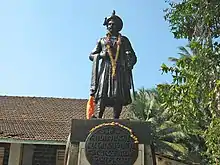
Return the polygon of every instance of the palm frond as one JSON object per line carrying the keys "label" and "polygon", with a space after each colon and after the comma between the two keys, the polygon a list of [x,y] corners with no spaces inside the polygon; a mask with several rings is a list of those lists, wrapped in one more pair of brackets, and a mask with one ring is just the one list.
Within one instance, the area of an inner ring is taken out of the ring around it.
{"label": "palm frond", "polygon": [[190,52],[185,48],[187,47],[181,46],[179,47],[178,47],[181,52],[182,55],[190,57],[188,56],[191,56]]}
{"label": "palm frond", "polygon": [[163,136],[161,137],[168,135],[166,134],[171,134],[177,132],[177,129],[176,129],[172,127],[168,127],[166,128],[162,128],[164,129],[158,128],[158,129],[157,133],[161,136]]}
{"label": "palm frond", "polygon": [[172,143],[165,141],[159,140],[155,140],[155,149],[157,152],[171,156],[175,156],[176,157],[181,156],[187,154],[188,151],[187,148],[186,148],[181,144],[176,143]]}
{"label": "palm frond", "polygon": [[153,133],[153,141],[158,151],[160,151],[166,154],[175,155],[184,155],[185,153],[185,146],[177,142],[183,142],[186,137],[180,130],[179,126],[174,124],[170,119],[170,115],[168,110],[161,108],[163,107],[160,103],[160,98],[158,92],[154,89],[146,89],[142,88],[137,91],[136,96],[136,100],[133,101],[131,110],[133,115],[133,119],[137,119],[145,121],[150,123]]}
{"label": "palm frond", "polygon": [[170,142],[175,142],[186,141],[188,140],[188,136],[183,133],[184,132],[178,131],[173,131],[175,132],[171,132],[167,134],[161,134],[161,132],[157,134],[161,135],[160,136],[160,139],[163,140]]}
{"label": "palm frond", "polygon": [[187,154],[188,150],[187,147],[186,147],[182,144],[176,143],[165,141],[163,141],[163,142],[172,148],[176,151],[181,152],[179,153],[184,153],[184,155]]}
{"label": "palm frond", "polygon": [[168,60],[172,62],[176,62],[180,59],[173,57],[168,57]]}

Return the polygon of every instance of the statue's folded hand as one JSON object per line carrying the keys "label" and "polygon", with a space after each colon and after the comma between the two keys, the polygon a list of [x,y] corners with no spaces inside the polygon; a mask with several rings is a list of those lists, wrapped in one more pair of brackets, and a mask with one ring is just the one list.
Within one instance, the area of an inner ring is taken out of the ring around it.
{"label": "statue's folded hand", "polygon": [[99,55],[100,55],[101,58],[106,57],[107,53],[106,51],[101,51]]}

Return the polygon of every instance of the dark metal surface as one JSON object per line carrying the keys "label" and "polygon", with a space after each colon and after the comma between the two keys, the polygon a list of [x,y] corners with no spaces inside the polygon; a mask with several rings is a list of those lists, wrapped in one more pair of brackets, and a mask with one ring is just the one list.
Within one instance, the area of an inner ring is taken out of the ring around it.
{"label": "dark metal surface", "polygon": [[139,144],[150,144],[152,138],[151,135],[151,131],[150,124],[146,122],[136,121],[125,120],[117,119],[119,120],[113,119],[93,119],[89,120],[83,119],[74,119],[72,120],[71,133],[71,142],[85,142],[90,130],[96,126],[101,124],[104,123],[113,122],[117,122],[130,128],[138,138],[139,142]]}
{"label": "dark metal surface", "polygon": [[[134,84],[132,76],[132,70],[137,61],[137,58],[131,43],[127,37],[119,33],[123,26],[123,21],[119,16],[115,15],[115,10],[111,17],[106,18],[104,24],[107,28],[107,35],[99,39],[89,56],[89,60],[93,61],[91,81],[90,94],[95,97],[96,105],[97,103],[95,116],[98,118],[102,118],[103,112],[105,111],[105,107],[113,107],[114,111],[114,118],[119,119],[122,107],[132,103],[131,94],[131,88],[134,94]],[[113,64],[111,59],[116,59],[117,50],[118,52],[118,57],[115,65],[115,74],[116,75],[112,76],[112,72]],[[118,50],[118,46],[120,47]],[[110,46],[110,48],[107,47]]]}
{"label": "dark metal surface", "polygon": [[138,156],[138,145],[135,141],[131,136],[130,132],[124,128],[121,127],[116,125],[115,126],[109,125],[107,126],[103,126],[97,129],[90,134],[89,135],[86,140],[85,145],[85,154],[87,159],[91,165],[133,165],[135,162]]}

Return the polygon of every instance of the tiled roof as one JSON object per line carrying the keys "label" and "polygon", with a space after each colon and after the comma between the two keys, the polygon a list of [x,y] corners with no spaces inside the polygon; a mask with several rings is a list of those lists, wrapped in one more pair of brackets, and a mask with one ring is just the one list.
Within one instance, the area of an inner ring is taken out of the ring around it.
{"label": "tiled roof", "polygon": [[[70,131],[70,127],[71,119],[85,119],[85,112],[87,101],[86,99],[77,99],[57,98],[35,97],[29,97],[7,96],[0,96],[0,139],[5,138],[10,138],[18,140],[48,140],[60,142],[65,142]],[[112,110],[108,108],[105,112],[105,118],[112,118]],[[127,118],[128,113],[125,106],[122,113],[121,118]]]}

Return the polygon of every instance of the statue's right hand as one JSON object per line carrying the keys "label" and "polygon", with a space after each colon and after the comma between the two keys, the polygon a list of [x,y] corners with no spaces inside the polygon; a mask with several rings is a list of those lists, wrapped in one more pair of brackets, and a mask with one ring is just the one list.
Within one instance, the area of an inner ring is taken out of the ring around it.
{"label": "statue's right hand", "polygon": [[100,55],[101,58],[106,57],[106,53],[107,55],[106,51],[101,51],[99,55]]}
{"label": "statue's right hand", "polygon": [[94,89],[90,89],[90,96],[94,96],[95,94],[95,90]]}

